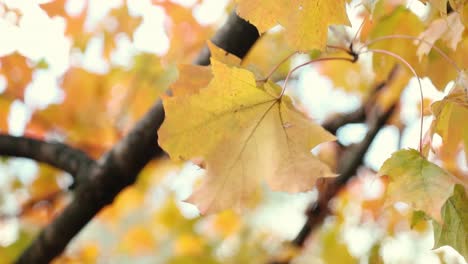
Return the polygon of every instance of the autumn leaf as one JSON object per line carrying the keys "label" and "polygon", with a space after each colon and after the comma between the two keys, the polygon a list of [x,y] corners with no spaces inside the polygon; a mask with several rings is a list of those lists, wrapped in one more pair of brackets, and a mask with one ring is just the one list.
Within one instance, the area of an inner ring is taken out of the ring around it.
{"label": "autumn leaf", "polygon": [[287,97],[277,98],[280,88],[272,83],[267,83],[262,87],[257,87],[253,74],[246,70],[228,66],[212,58],[213,79],[206,88],[200,89],[198,93],[164,98],[164,106],[166,113],[166,118],[159,131],[159,144],[170,156],[173,160],[186,160],[203,158],[208,172],[204,181],[188,200],[197,205],[202,213],[214,212],[229,208],[241,209],[249,205],[259,188],[264,177],[273,190],[293,192],[310,190],[317,178],[332,176],[329,168],[310,153],[311,149],[322,142],[334,140],[333,136],[311,121],[303,114],[294,109],[291,101]]}
{"label": "autumn leaf", "polygon": [[32,80],[32,76],[33,72],[32,67],[28,64],[30,63],[28,59],[18,53],[14,53],[0,58],[0,76],[4,77],[6,81],[6,89],[3,93],[14,98],[23,99],[24,93],[27,86]]}
{"label": "autumn leaf", "polygon": [[163,7],[167,16],[165,20],[165,28],[171,44],[167,53],[163,59],[168,62],[171,63],[175,61],[186,63],[191,62],[196,56],[207,40],[213,33],[212,27],[200,25],[192,14],[193,10],[172,2],[170,1],[163,1],[153,0],[152,2],[156,5]]}
{"label": "autumn leaf", "polygon": [[415,210],[422,210],[435,219],[440,219],[440,210],[443,204],[451,194],[454,184],[453,176],[449,174],[436,165],[428,161],[424,158],[414,149],[408,149],[395,152],[390,158],[385,161],[378,174],[388,176],[389,181],[385,199],[385,205],[391,205],[396,202],[403,202],[409,204]]}
{"label": "autumn leaf", "polygon": [[[372,29],[370,35],[370,40],[391,35],[405,35],[417,37],[423,30],[423,25],[421,20],[416,15],[406,8],[400,6],[391,13],[382,17],[378,23]],[[385,50],[396,54],[400,56],[408,62],[413,67],[418,71],[421,63],[416,54],[417,47],[409,42],[408,45],[402,45],[402,39],[387,39],[377,42],[369,47],[372,49],[376,49]],[[385,80],[396,63],[401,63],[400,61],[386,54],[379,54],[377,53],[373,55],[373,66],[378,80]],[[407,67],[403,65],[406,71]]]}
{"label": "autumn leaf", "polygon": [[354,257],[353,257],[344,241],[342,241],[340,225],[336,225],[323,232],[321,239],[322,245],[321,256],[324,263],[329,264],[339,263],[346,264],[355,264],[360,262]]}
{"label": "autumn leaf", "polygon": [[456,50],[457,45],[462,39],[462,35],[465,28],[461,22],[459,14],[454,12],[449,15],[445,18],[437,19],[433,20],[427,29],[419,35],[419,39],[423,39],[428,42],[421,42],[417,50],[417,54],[420,60],[423,55],[427,55],[436,41],[440,39],[444,40],[452,50]]}
{"label": "autumn leaf", "polygon": [[156,240],[152,234],[145,228],[141,226],[133,226],[124,234],[118,248],[124,252],[134,255],[151,254],[156,246]]}
{"label": "autumn leaf", "polygon": [[468,96],[467,92],[468,82],[468,77],[464,71],[459,77],[454,88],[452,90],[443,100],[435,102],[432,106],[432,111],[434,115],[433,125],[434,127],[433,132],[441,136],[443,143],[441,150],[441,155],[445,158],[455,160],[461,144],[464,146],[467,162],[468,160],[468,125],[465,120],[468,116]]}
{"label": "autumn leaf", "polygon": [[8,100],[1,97],[0,98],[0,131],[4,133],[8,131],[8,118],[10,110],[11,102]]}
{"label": "autumn leaf", "polygon": [[95,153],[99,154],[114,143],[117,139],[116,131],[108,114],[108,109],[105,103],[109,98],[110,94],[109,79],[102,75],[91,73],[83,69],[74,67],[69,69],[63,77],[61,85],[65,94],[64,101],[60,104],[49,105],[46,109],[35,111],[28,126],[32,126],[36,130],[48,130],[63,131],[66,137],[68,142],[75,144]]}
{"label": "autumn leaf", "polygon": [[190,94],[198,92],[198,90],[207,86],[212,78],[212,73],[209,67],[189,64],[183,64],[178,66],[179,78],[170,86],[173,95],[176,96],[190,95]]}
{"label": "autumn leaf", "polygon": [[456,185],[453,194],[446,202],[442,208],[442,217],[443,223],[433,222],[434,226],[434,233],[435,247],[437,248],[445,245],[449,245],[455,249],[468,261],[468,197],[466,191],[462,185]]}
{"label": "autumn leaf", "polygon": [[76,35],[80,34],[84,35],[82,31],[87,16],[88,8],[88,1],[84,1],[84,7],[81,11],[76,14],[70,15],[66,10],[67,0],[53,0],[46,3],[40,4],[40,7],[51,17],[60,16],[64,18],[66,22],[66,30],[65,35]]}
{"label": "autumn leaf", "polygon": [[305,0],[278,0],[274,1],[264,0],[237,0],[238,5],[237,10],[238,14],[245,19],[256,26],[258,30],[262,33],[266,31],[275,25],[280,24],[285,28],[287,39],[293,48],[303,51],[315,49],[324,49],[327,39],[328,25],[339,24],[349,25],[349,21],[347,17],[345,5],[346,0],[336,0],[332,1],[324,0],[309,1]]}
{"label": "autumn leaf", "polygon": [[230,66],[239,66],[241,63],[241,59],[234,55],[227,52],[220,48],[210,41],[209,42],[208,40],[207,45],[210,51],[210,56],[221,62]]}

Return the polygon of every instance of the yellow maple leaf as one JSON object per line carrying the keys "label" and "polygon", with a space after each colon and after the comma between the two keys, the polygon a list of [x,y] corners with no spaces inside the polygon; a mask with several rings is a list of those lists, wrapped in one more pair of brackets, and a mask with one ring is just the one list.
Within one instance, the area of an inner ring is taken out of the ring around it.
{"label": "yellow maple leaf", "polygon": [[206,165],[207,175],[200,188],[187,200],[197,205],[202,213],[218,211],[229,208],[240,209],[248,206],[259,189],[263,177],[272,189],[293,192],[310,190],[317,178],[333,176],[328,167],[311,154],[310,150],[322,142],[334,140],[334,136],[330,134],[294,108],[290,99],[285,97],[278,98],[279,88],[276,84],[267,83],[262,87],[257,87],[254,75],[247,70],[226,65],[212,58],[213,78],[208,86],[189,96],[166,97],[163,101],[166,114],[166,118],[159,131],[159,145],[175,160],[203,159]]}
{"label": "yellow maple leaf", "polygon": [[205,243],[201,237],[191,234],[182,234],[181,236],[176,239],[174,246],[174,253],[177,255],[186,255],[194,257],[195,256],[200,256],[204,251]]}
{"label": "yellow maple leaf", "polygon": [[432,111],[434,115],[433,127],[434,126],[433,132],[439,134],[443,141],[443,145],[441,148],[441,154],[443,158],[455,160],[459,149],[460,145],[464,145],[466,159],[468,162],[468,126],[466,123],[466,119],[468,116],[468,96],[467,92],[468,86],[468,79],[467,72],[462,72],[457,80],[456,85],[451,91],[443,100],[435,102],[432,106]]}
{"label": "yellow maple leaf", "polygon": [[436,165],[423,158],[415,149],[404,149],[393,153],[391,157],[385,161],[378,174],[388,176],[389,181],[386,194],[385,201],[385,205],[391,205],[396,202],[403,202],[408,204],[416,210],[422,210],[437,220],[440,220],[440,211],[444,203],[450,196],[454,186],[453,176],[449,174]]}
{"label": "yellow maple leaf", "polygon": [[170,86],[173,96],[179,96],[190,95],[190,94],[198,92],[198,90],[208,85],[212,77],[211,71],[209,67],[189,64],[183,64],[178,65],[179,79]]}
{"label": "yellow maple leaf", "polygon": [[346,0],[317,0],[313,1],[301,0],[278,0],[274,1],[264,0],[237,0],[238,5],[237,10],[238,14],[256,26],[261,33],[266,31],[276,24],[280,24],[285,28],[287,37],[292,47],[298,50],[304,51],[315,49],[324,49],[327,39],[328,25],[341,24],[349,25],[349,21],[347,17],[345,5]]}
{"label": "yellow maple leaf", "polygon": [[[393,10],[392,13],[382,17],[379,22],[375,24],[370,34],[370,39],[375,39],[391,35],[404,35],[416,37],[423,31],[424,27],[421,20],[413,13],[404,7],[400,6]],[[379,49],[394,53],[400,56],[410,64],[419,73],[424,64],[420,62],[416,52],[417,46],[412,44],[402,45],[402,40],[397,38],[393,39],[388,39],[377,42],[369,47],[372,49]],[[389,74],[394,67],[395,63],[403,64],[399,60],[389,55],[377,53],[373,55],[373,67],[375,71],[377,80],[387,80]],[[403,69],[407,70],[406,65]]]}

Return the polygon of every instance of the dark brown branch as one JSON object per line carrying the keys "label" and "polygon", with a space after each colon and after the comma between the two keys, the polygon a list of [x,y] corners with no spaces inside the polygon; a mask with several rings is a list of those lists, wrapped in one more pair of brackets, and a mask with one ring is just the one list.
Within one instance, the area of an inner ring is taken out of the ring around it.
{"label": "dark brown branch", "polygon": [[[45,228],[31,245],[25,250],[16,263],[48,263],[62,252],[73,237],[105,206],[112,202],[115,196],[124,188],[134,182],[139,172],[151,159],[164,154],[163,150],[157,145],[157,131],[164,118],[164,111],[160,100],[153,107],[137,124],[124,139],[117,144],[99,162],[99,166],[90,171],[88,179],[78,186],[75,193],[75,198],[53,222]],[[223,49],[239,57],[243,58],[259,36],[257,30],[249,23],[239,18],[233,13],[226,24],[218,32],[212,40]],[[195,61],[199,64],[208,64],[209,55],[206,51]]]}
{"label": "dark brown branch", "polygon": [[80,178],[84,173],[89,171],[89,168],[96,165],[95,161],[85,153],[68,145],[57,142],[47,142],[35,139],[24,137],[18,137],[4,134],[0,136],[0,156],[10,156],[27,158],[42,162],[69,173],[79,181]]}
{"label": "dark brown branch", "polygon": [[312,230],[321,224],[329,212],[328,203],[347,182],[355,175],[358,168],[362,163],[364,156],[375,137],[380,130],[386,123],[395,109],[395,104],[391,108],[384,112],[383,112],[376,106],[372,111],[375,115],[370,122],[368,131],[364,139],[358,144],[348,147],[341,156],[338,169],[340,176],[335,179],[324,182],[319,197],[316,202],[314,202],[307,212],[307,220],[303,227],[292,243],[297,246],[302,246]]}

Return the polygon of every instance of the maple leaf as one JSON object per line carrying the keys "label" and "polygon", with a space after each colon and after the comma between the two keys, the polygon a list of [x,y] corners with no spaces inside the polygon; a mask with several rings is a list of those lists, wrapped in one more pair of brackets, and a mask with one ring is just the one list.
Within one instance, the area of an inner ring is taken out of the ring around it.
{"label": "maple leaf", "polygon": [[157,1],[153,0],[152,3],[164,8],[166,14],[165,23],[165,29],[171,44],[167,53],[163,59],[168,62],[177,61],[187,63],[194,59],[207,40],[213,33],[212,27],[200,25],[192,14],[194,10],[169,1]]}
{"label": "maple leaf", "polygon": [[336,0],[332,1],[324,0],[309,1],[305,0],[278,0],[274,1],[264,0],[237,0],[238,5],[237,10],[238,14],[256,26],[258,30],[262,33],[278,23],[284,27],[286,31],[287,39],[293,48],[303,51],[315,49],[324,49],[327,39],[328,25],[339,24],[349,25],[349,21],[347,17],[345,5],[346,0]]}
{"label": "maple leaf", "polygon": [[[56,0],[40,4],[40,6],[48,15],[50,17],[60,16],[64,18],[67,24],[65,35],[72,35],[79,34],[82,29],[86,19],[88,10],[88,1],[84,1],[84,5],[83,9],[78,12],[77,14],[71,15],[66,11],[67,0]],[[76,10],[73,11],[76,12]]]}
{"label": "maple leaf", "polygon": [[455,160],[460,145],[464,145],[467,162],[468,160],[468,124],[465,122],[468,115],[468,96],[467,92],[468,82],[468,77],[466,72],[463,72],[457,80],[456,85],[448,95],[443,100],[435,102],[432,106],[432,111],[434,115],[433,126],[434,126],[433,133],[437,133],[441,136],[443,143],[441,150],[441,155],[446,158]]}
{"label": "maple leaf", "polygon": [[451,194],[454,184],[452,176],[436,165],[428,161],[424,158],[414,149],[409,149],[405,150],[400,150],[392,154],[390,158],[385,161],[378,174],[388,176],[389,180],[386,196],[385,204],[390,205],[398,201],[407,203],[416,210],[421,210],[436,219],[440,219],[440,210],[443,204]]}
{"label": "maple leaf", "polygon": [[452,50],[456,50],[457,45],[462,39],[462,34],[465,28],[461,22],[459,14],[454,12],[450,14],[450,15],[443,19],[436,19],[432,21],[427,30],[420,34],[419,38],[428,41],[426,42],[422,42],[417,50],[417,54],[420,60],[423,55],[428,54],[435,42],[439,39],[446,41],[448,45]]}
{"label": "maple leaf", "polygon": [[462,185],[456,185],[452,196],[447,200],[442,209],[442,215],[443,223],[441,224],[434,222],[434,233],[435,247],[437,248],[445,245],[449,245],[458,251],[466,259],[468,259],[468,197],[466,191]]}
{"label": "maple leaf", "polygon": [[200,89],[207,86],[212,78],[212,74],[209,68],[210,67],[188,64],[182,64],[178,66],[179,73],[179,77],[176,82],[171,85],[171,91],[174,96],[178,96],[189,95],[193,93],[197,93]]}
{"label": "maple leaf", "polygon": [[310,153],[311,149],[322,142],[334,140],[334,137],[318,125],[310,121],[306,116],[294,109],[291,100],[286,97],[277,98],[279,87],[272,83],[267,83],[262,87],[257,87],[253,74],[247,70],[223,64],[212,57],[213,78],[207,87],[201,89],[196,93],[163,98],[166,117],[158,133],[160,146],[175,160],[203,159],[207,170],[206,179],[188,200],[197,205],[202,213],[213,212],[228,208],[241,209],[250,204],[258,191],[263,177],[273,190],[293,192],[310,190],[317,178],[333,176],[328,167]]}
{"label": "maple leaf", "polygon": [[4,76],[6,81],[6,89],[4,93],[9,96],[16,98],[23,99],[24,92],[28,84],[32,81],[33,69],[29,65],[29,60],[25,57],[18,53],[14,53],[0,58],[0,76]]}
{"label": "maple leaf", "polygon": [[[391,14],[382,17],[372,30],[370,34],[370,39],[374,39],[391,35],[405,35],[417,37],[423,30],[423,25],[420,19],[413,13],[405,8],[401,6],[393,10]],[[422,66],[416,54],[416,46],[412,45],[402,45],[402,39],[388,39],[371,45],[371,49],[379,49],[388,51],[399,55],[418,71],[419,71]],[[396,63],[401,63],[400,61],[386,54],[373,54],[373,67],[376,73],[376,79],[385,81]],[[406,66],[403,67],[407,70]]]}

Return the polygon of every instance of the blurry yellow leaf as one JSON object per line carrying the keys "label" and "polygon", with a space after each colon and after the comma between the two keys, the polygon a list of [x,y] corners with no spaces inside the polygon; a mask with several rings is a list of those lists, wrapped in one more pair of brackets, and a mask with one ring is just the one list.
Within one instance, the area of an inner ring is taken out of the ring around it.
{"label": "blurry yellow leaf", "polygon": [[403,69],[401,69],[405,66],[399,66],[395,69],[390,78],[386,80],[386,84],[384,88],[379,94],[377,98],[377,102],[383,109],[387,109],[395,104],[401,97],[403,91],[407,86],[408,82],[412,76],[412,75]]}
{"label": "blurry yellow leaf", "polygon": [[[69,0],[53,0],[49,2],[41,4],[40,7],[51,17],[60,16],[64,18],[66,23],[66,27],[65,34],[69,36],[73,36],[74,39],[79,38],[88,38],[87,34],[83,33],[84,25],[86,20],[88,8],[88,1],[86,0],[84,2],[84,8],[80,12],[76,12],[77,10],[73,10],[77,14],[70,15],[66,10],[66,5]],[[79,42],[84,40],[78,40]]]}
{"label": "blurry yellow leaf", "polygon": [[203,239],[199,236],[198,236],[191,234],[181,234],[183,235],[179,236],[175,242],[174,247],[174,253],[177,255],[200,256],[199,255],[203,254],[205,245]]}
{"label": "blurry yellow leaf", "polygon": [[39,170],[36,177],[29,187],[29,192],[33,198],[41,197],[45,197],[50,194],[57,192],[60,188],[57,181],[59,176],[60,176],[61,172],[54,168],[47,165],[40,165]]}
{"label": "blurry yellow leaf", "polygon": [[170,46],[168,52],[163,58],[164,61],[170,63],[191,63],[206,42],[211,37],[213,30],[211,27],[200,25],[194,17],[191,9],[169,1],[164,1],[152,0],[155,4],[164,8],[166,14],[165,29],[170,41]]}
{"label": "blurry yellow leaf", "polygon": [[147,164],[139,174],[136,183],[134,184],[135,188],[143,193],[149,191],[153,188],[157,186],[163,178],[169,174],[169,173],[178,171],[180,166],[179,164],[173,162],[169,159],[165,158],[159,158],[161,159],[156,159]]}
{"label": "blurry yellow leaf", "polygon": [[451,193],[454,185],[453,177],[436,165],[426,160],[415,150],[411,149],[395,151],[390,158],[385,161],[379,172],[380,175],[386,175],[390,178],[386,194],[386,204],[391,205],[396,202],[403,202],[408,204],[416,210],[421,210],[437,220],[440,220],[440,209]]}
{"label": "blurry yellow leaf", "polygon": [[152,221],[152,226],[156,227],[162,227],[162,230],[158,230],[158,232],[166,233],[174,229],[176,234],[191,232],[196,221],[196,219],[188,219],[183,216],[177,206],[175,201],[175,197],[171,195],[160,210],[153,214]]}
{"label": "blurry yellow leaf", "polygon": [[0,132],[6,133],[8,130],[8,118],[10,110],[11,102],[6,99],[5,99],[0,96]]}
{"label": "blurry yellow leaf", "polygon": [[14,263],[17,258],[22,254],[25,249],[29,246],[35,235],[30,233],[23,230],[19,230],[16,241],[7,246],[0,245],[0,257],[1,263],[5,263],[6,264],[10,263]]}
{"label": "blurry yellow leaf", "polygon": [[56,130],[60,131],[66,135],[68,141],[83,148],[97,156],[110,147],[117,139],[117,134],[111,119],[108,114],[106,103],[110,95],[107,76],[91,73],[79,68],[70,68],[64,75],[61,85],[65,93],[65,100],[60,104],[49,105],[46,109],[34,112],[30,125],[36,128],[41,127],[45,131],[51,131]]}
{"label": "blurry yellow leaf", "polygon": [[459,13],[453,12],[445,18],[437,19],[433,20],[427,29],[419,35],[419,38],[428,41],[426,42],[420,42],[419,46],[417,50],[417,54],[420,59],[423,55],[427,55],[432,48],[430,44],[434,45],[435,42],[439,39],[443,39],[452,50],[456,50],[457,45],[461,41],[463,32],[465,28],[463,24],[461,23]]}
{"label": "blurry yellow leaf", "polygon": [[6,89],[3,93],[14,98],[23,99],[25,89],[32,79],[32,69],[28,62],[27,58],[17,53],[14,53],[0,58],[0,76],[3,76],[6,80]]}
{"label": "blurry yellow leaf", "polygon": [[346,0],[336,0],[332,1],[324,0],[307,1],[305,0],[277,0],[273,1],[265,0],[237,0],[238,5],[237,10],[238,14],[245,19],[256,26],[261,33],[266,31],[276,24],[280,24],[285,28],[287,39],[293,48],[302,51],[306,51],[314,49],[324,49],[327,39],[328,26],[334,24],[343,24],[348,25],[349,21],[347,17],[345,5]]}
{"label": "blurry yellow leaf", "polygon": [[132,226],[123,236],[118,249],[125,251],[123,252],[129,253],[133,255],[150,254],[154,253],[156,246],[156,240],[150,232],[148,232],[147,228],[143,226]]}
{"label": "blurry yellow leaf", "polygon": [[198,92],[202,88],[206,87],[212,79],[212,74],[210,68],[205,66],[201,66],[188,64],[183,64],[178,66],[179,76],[176,82],[171,85],[171,91],[174,96],[183,96],[190,95]]}
{"label": "blurry yellow leaf", "polygon": [[[397,8],[390,14],[381,18],[381,19],[375,26],[370,34],[370,40],[385,36],[398,34],[401,35],[407,35],[417,37],[424,29],[422,22],[414,13],[404,7]],[[387,39],[378,42],[370,46],[370,49],[380,49],[395,53],[404,59],[413,67],[418,71],[420,62],[416,52],[417,46],[413,45],[411,41],[407,41],[407,45],[402,45],[403,39]],[[385,80],[396,63],[401,64],[404,69],[410,71],[400,61],[386,54],[381,54],[375,53],[373,56],[373,67],[378,80]]]}
{"label": "blurry yellow leaf", "polygon": [[202,186],[191,195],[189,201],[197,205],[202,212],[213,212],[228,208],[241,209],[249,205],[259,188],[263,177],[267,182],[272,189],[293,192],[310,190],[317,178],[333,176],[327,167],[310,153],[311,149],[322,142],[334,140],[333,136],[311,121],[303,114],[295,110],[288,97],[277,98],[279,87],[272,83],[267,83],[264,88],[257,87],[253,74],[246,70],[225,65],[213,59],[212,68],[214,77],[208,86],[196,94],[165,98],[164,103],[166,118],[159,131],[159,143],[174,160],[185,160],[203,158],[206,164],[207,174]]}
{"label": "blurry yellow leaf", "polygon": [[96,242],[88,242],[80,247],[78,250],[68,253],[68,252],[57,257],[50,264],[90,264],[99,263],[98,259],[100,251],[100,245]]}
{"label": "blurry yellow leaf", "polygon": [[119,194],[114,200],[112,204],[106,207],[100,212],[99,217],[103,220],[109,223],[118,222],[122,217],[127,215],[131,213],[137,209],[143,206],[144,202],[145,194],[134,186],[129,186],[119,193]]}
{"label": "blurry yellow leaf", "polygon": [[443,223],[438,223],[434,222],[434,230],[435,248],[446,245],[448,245],[456,249],[467,261],[468,257],[468,196],[466,191],[462,185],[456,185],[452,196],[447,200],[442,209],[442,219]]}
{"label": "blurry yellow leaf", "polygon": [[222,237],[226,237],[233,234],[239,230],[241,225],[241,219],[238,214],[231,210],[226,210],[222,212],[221,212],[217,215],[215,217],[213,224],[214,228],[217,232],[221,234]]}
{"label": "blurry yellow leaf", "polygon": [[467,92],[468,86],[468,78],[465,71],[459,77],[454,88],[452,90],[443,100],[435,102],[432,106],[432,111],[435,118],[433,122],[434,128],[433,132],[438,134],[442,137],[443,144],[441,148],[441,152],[442,158],[447,159],[456,160],[456,156],[460,148],[460,144],[464,146],[467,162],[468,160],[468,125],[466,121],[468,114],[468,96]]}
{"label": "blurry yellow leaf", "polygon": [[325,264],[334,264],[338,263],[343,264],[356,264],[360,262],[351,255],[346,245],[342,240],[340,233],[340,225],[336,225],[329,229],[325,231],[321,236],[322,241],[321,246],[322,250],[321,251],[321,257]]}

